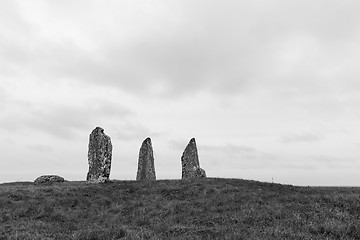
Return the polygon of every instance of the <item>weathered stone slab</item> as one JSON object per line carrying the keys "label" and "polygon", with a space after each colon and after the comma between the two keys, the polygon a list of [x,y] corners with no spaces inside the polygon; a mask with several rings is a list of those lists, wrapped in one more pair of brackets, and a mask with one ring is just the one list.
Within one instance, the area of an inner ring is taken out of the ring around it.
{"label": "weathered stone slab", "polygon": [[148,138],[143,141],[143,142],[139,152],[138,167],[137,175],[136,180],[156,180],[156,176],[155,172],[154,161],[153,150],[151,140],[152,139]]}
{"label": "weathered stone slab", "polygon": [[64,178],[56,175],[43,175],[41,176],[36,179],[35,179],[34,183],[37,184],[49,183],[58,182],[63,182],[65,181]]}
{"label": "weathered stone slab", "polygon": [[87,174],[87,182],[92,183],[102,183],[108,180],[110,175],[112,154],[112,146],[110,137],[106,135],[101,127],[96,127],[91,133],[89,137],[88,158],[89,170]]}
{"label": "weathered stone slab", "polygon": [[181,158],[182,166],[182,179],[189,179],[206,177],[206,175],[205,170],[201,169],[200,167],[198,153],[195,138],[192,138],[189,143],[185,149]]}

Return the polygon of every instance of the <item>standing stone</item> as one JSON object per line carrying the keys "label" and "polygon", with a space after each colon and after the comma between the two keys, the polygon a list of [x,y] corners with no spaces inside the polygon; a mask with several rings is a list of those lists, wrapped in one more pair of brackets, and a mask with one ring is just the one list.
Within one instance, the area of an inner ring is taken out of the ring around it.
{"label": "standing stone", "polygon": [[186,179],[199,178],[206,177],[206,173],[205,170],[201,169],[199,163],[198,151],[197,150],[195,138],[192,138],[189,143],[185,149],[181,158],[182,166],[182,179]]}
{"label": "standing stone", "polygon": [[156,180],[156,177],[154,163],[153,150],[151,140],[150,138],[146,138],[143,142],[139,152],[138,167],[137,175],[136,180]]}
{"label": "standing stone", "polygon": [[91,133],[89,137],[88,161],[89,165],[89,170],[87,174],[87,182],[92,183],[102,183],[108,180],[110,174],[112,154],[112,146],[110,137],[104,134],[104,130],[100,127],[96,127]]}

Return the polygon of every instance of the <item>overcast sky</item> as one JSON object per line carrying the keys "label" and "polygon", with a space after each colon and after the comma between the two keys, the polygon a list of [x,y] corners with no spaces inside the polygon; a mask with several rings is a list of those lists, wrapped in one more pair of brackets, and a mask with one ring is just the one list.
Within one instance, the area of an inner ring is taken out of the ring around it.
{"label": "overcast sky", "polygon": [[69,180],[85,180],[88,169],[87,155],[89,134],[97,126],[101,126],[112,139],[113,155],[110,179],[135,180],[139,149],[145,137],[152,137],[157,179],[181,179],[181,155],[190,139],[196,137],[201,165],[210,177],[239,178],[298,185],[360,185],[360,2],[356,0],[271,0],[226,1],[193,0],[69,1],[34,0],[28,1],[5,0],[0,2],[0,182],[31,181],[42,174],[57,174]]}

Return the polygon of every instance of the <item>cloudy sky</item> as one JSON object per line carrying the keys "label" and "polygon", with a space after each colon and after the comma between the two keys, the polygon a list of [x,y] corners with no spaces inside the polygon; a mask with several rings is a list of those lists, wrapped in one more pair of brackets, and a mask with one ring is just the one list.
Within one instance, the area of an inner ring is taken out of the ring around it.
{"label": "cloudy sky", "polygon": [[89,134],[97,126],[103,127],[113,142],[112,179],[134,180],[136,176],[138,152],[142,141],[148,136],[152,138],[157,179],[181,179],[181,155],[190,138],[196,137],[201,165],[210,177],[240,178],[297,185],[360,185],[360,2],[355,0],[292,0],[211,1],[201,0],[153,0],[95,1],[85,0],[43,1],[39,0],[27,1],[5,0],[0,2],[0,182],[19,181],[32,181],[41,174],[58,174],[69,180],[85,180],[88,168],[87,155]]}

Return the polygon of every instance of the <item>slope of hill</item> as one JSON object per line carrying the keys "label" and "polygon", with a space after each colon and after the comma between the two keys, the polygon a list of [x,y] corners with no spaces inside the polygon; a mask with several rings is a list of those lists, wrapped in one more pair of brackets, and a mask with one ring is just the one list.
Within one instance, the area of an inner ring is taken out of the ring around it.
{"label": "slope of hill", "polygon": [[221,179],[209,178],[192,181],[170,180],[162,180],[147,182],[125,181],[112,181],[105,184],[87,184],[83,182],[67,182],[60,184],[42,185],[38,186],[31,183],[16,183],[0,184],[0,239],[170,239],[360,239],[360,188],[328,188],[298,187],[236,179]]}

